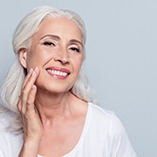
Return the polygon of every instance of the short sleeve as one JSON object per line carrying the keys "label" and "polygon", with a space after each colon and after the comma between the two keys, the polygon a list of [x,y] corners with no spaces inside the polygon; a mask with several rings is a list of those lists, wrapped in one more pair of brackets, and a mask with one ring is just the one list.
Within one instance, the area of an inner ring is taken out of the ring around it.
{"label": "short sleeve", "polygon": [[109,133],[111,138],[110,149],[110,157],[137,157],[135,152],[130,142],[127,134],[123,125],[117,116],[113,113],[111,120],[110,125]]}

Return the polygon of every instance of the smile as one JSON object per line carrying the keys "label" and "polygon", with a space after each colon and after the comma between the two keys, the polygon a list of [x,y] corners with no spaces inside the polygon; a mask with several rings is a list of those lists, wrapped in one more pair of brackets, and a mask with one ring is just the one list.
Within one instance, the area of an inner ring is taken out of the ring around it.
{"label": "smile", "polygon": [[69,70],[65,68],[55,67],[50,67],[46,69],[48,73],[52,76],[57,79],[65,79],[70,75],[70,71]]}
{"label": "smile", "polygon": [[68,75],[68,73],[67,72],[63,72],[61,71],[48,69],[47,71],[53,75],[64,76],[64,77]]}

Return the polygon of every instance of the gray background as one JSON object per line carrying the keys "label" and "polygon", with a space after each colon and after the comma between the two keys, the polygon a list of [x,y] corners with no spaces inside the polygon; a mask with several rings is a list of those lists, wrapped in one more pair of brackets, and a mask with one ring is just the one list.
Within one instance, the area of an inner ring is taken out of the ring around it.
{"label": "gray background", "polygon": [[0,63],[0,84],[5,76],[14,59],[12,51],[11,41],[13,32],[17,24],[22,17],[32,9],[40,5],[45,5],[49,4],[61,8],[65,8],[74,10],[80,14],[84,20],[86,24],[88,36],[87,41],[87,58],[85,66],[88,75],[100,105],[110,110],[114,110],[123,123],[127,131],[131,141],[139,157],[157,157],[157,116],[156,112],[157,108],[157,0],[109,0],[111,1],[99,0],[94,1],[88,0],[55,0],[29,0],[25,1],[17,0],[12,1],[6,0],[0,5]]}

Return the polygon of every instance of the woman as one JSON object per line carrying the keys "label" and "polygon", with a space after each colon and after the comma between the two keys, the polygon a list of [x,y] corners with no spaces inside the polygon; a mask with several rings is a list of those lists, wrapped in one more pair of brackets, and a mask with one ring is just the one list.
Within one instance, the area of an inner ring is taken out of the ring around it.
{"label": "woman", "polygon": [[61,10],[48,6],[44,6],[35,9],[26,16],[19,24],[13,36],[13,48],[17,58],[1,88],[1,105],[0,136],[0,157],[35,157],[39,156],[50,157],[101,157],[136,157],[135,153],[131,145],[125,132],[124,128],[119,120],[113,112],[102,109],[94,104],[90,93],[90,89],[85,77],[82,72],[82,64],[85,57],[85,49],[86,35],[84,23],[76,13],[66,10]]}

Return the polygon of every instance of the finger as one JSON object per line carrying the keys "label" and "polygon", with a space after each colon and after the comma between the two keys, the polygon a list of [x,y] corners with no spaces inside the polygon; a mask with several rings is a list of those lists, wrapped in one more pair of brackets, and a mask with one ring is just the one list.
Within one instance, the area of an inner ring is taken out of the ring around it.
{"label": "finger", "polygon": [[33,71],[32,67],[29,72],[26,76],[25,80],[24,80],[22,88],[24,87],[31,75]]}
{"label": "finger", "polygon": [[21,104],[21,100],[19,95],[19,101],[18,99],[17,107],[19,111],[20,113],[22,108]]}
{"label": "finger", "polygon": [[27,120],[32,120],[32,118],[33,118],[35,114],[34,113],[36,112],[34,106],[35,97],[37,89],[37,88],[34,84],[29,94],[28,100],[27,101],[26,108],[22,107],[21,103],[21,99],[20,101],[19,99],[18,106],[20,113],[23,124],[24,129],[23,127],[24,131],[26,126],[27,128],[27,124],[25,124],[29,121]]}
{"label": "finger", "polygon": [[29,97],[30,91],[31,91],[34,84],[39,73],[39,69],[37,68],[32,72],[31,76],[30,76],[25,84],[25,85],[22,90],[22,99],[21,97],[22,105],[22,112],[24,113],[26,109],[27,101]]}
{"label": "finger", "polygon": [[23,125],[23,127],[25,123],[24,118],[24,114],[26,114],[22,112],[22,106],[20,98],[17,105],[20,115]]}
{"label": "finger", "polygon": [[35,99],[37,88],[35,85],[33,85],[29,94],[29,96],[27,102],[27,107],[26,107],[28,112],[35,112],[34,104],[35,100]]}
{"label": "finger", "polygon": [[[31,68],[24,81],[22,88],[24,88],[28,82],[31,82],[29,81],[33,79],[32,78],[36,79],[38,75],[39,73],[39,69],[37,66],[34,70]],[[36,75],[36,78],[35,77]],[[35,80],[34,79],[34,81],[35,81]],[[34,82],[33,83],[34,85]]]}
{"label": "finger", "polygon": [[36,80],[39,73],[39,70],[37,66],[34,71],[33,69],[33,71],[30,73],[30,77],[29,75],[25,82],[22,89],[22,96],[23,98],[26,97],[26,101],[28,96],[28,95],[30,91]]}

